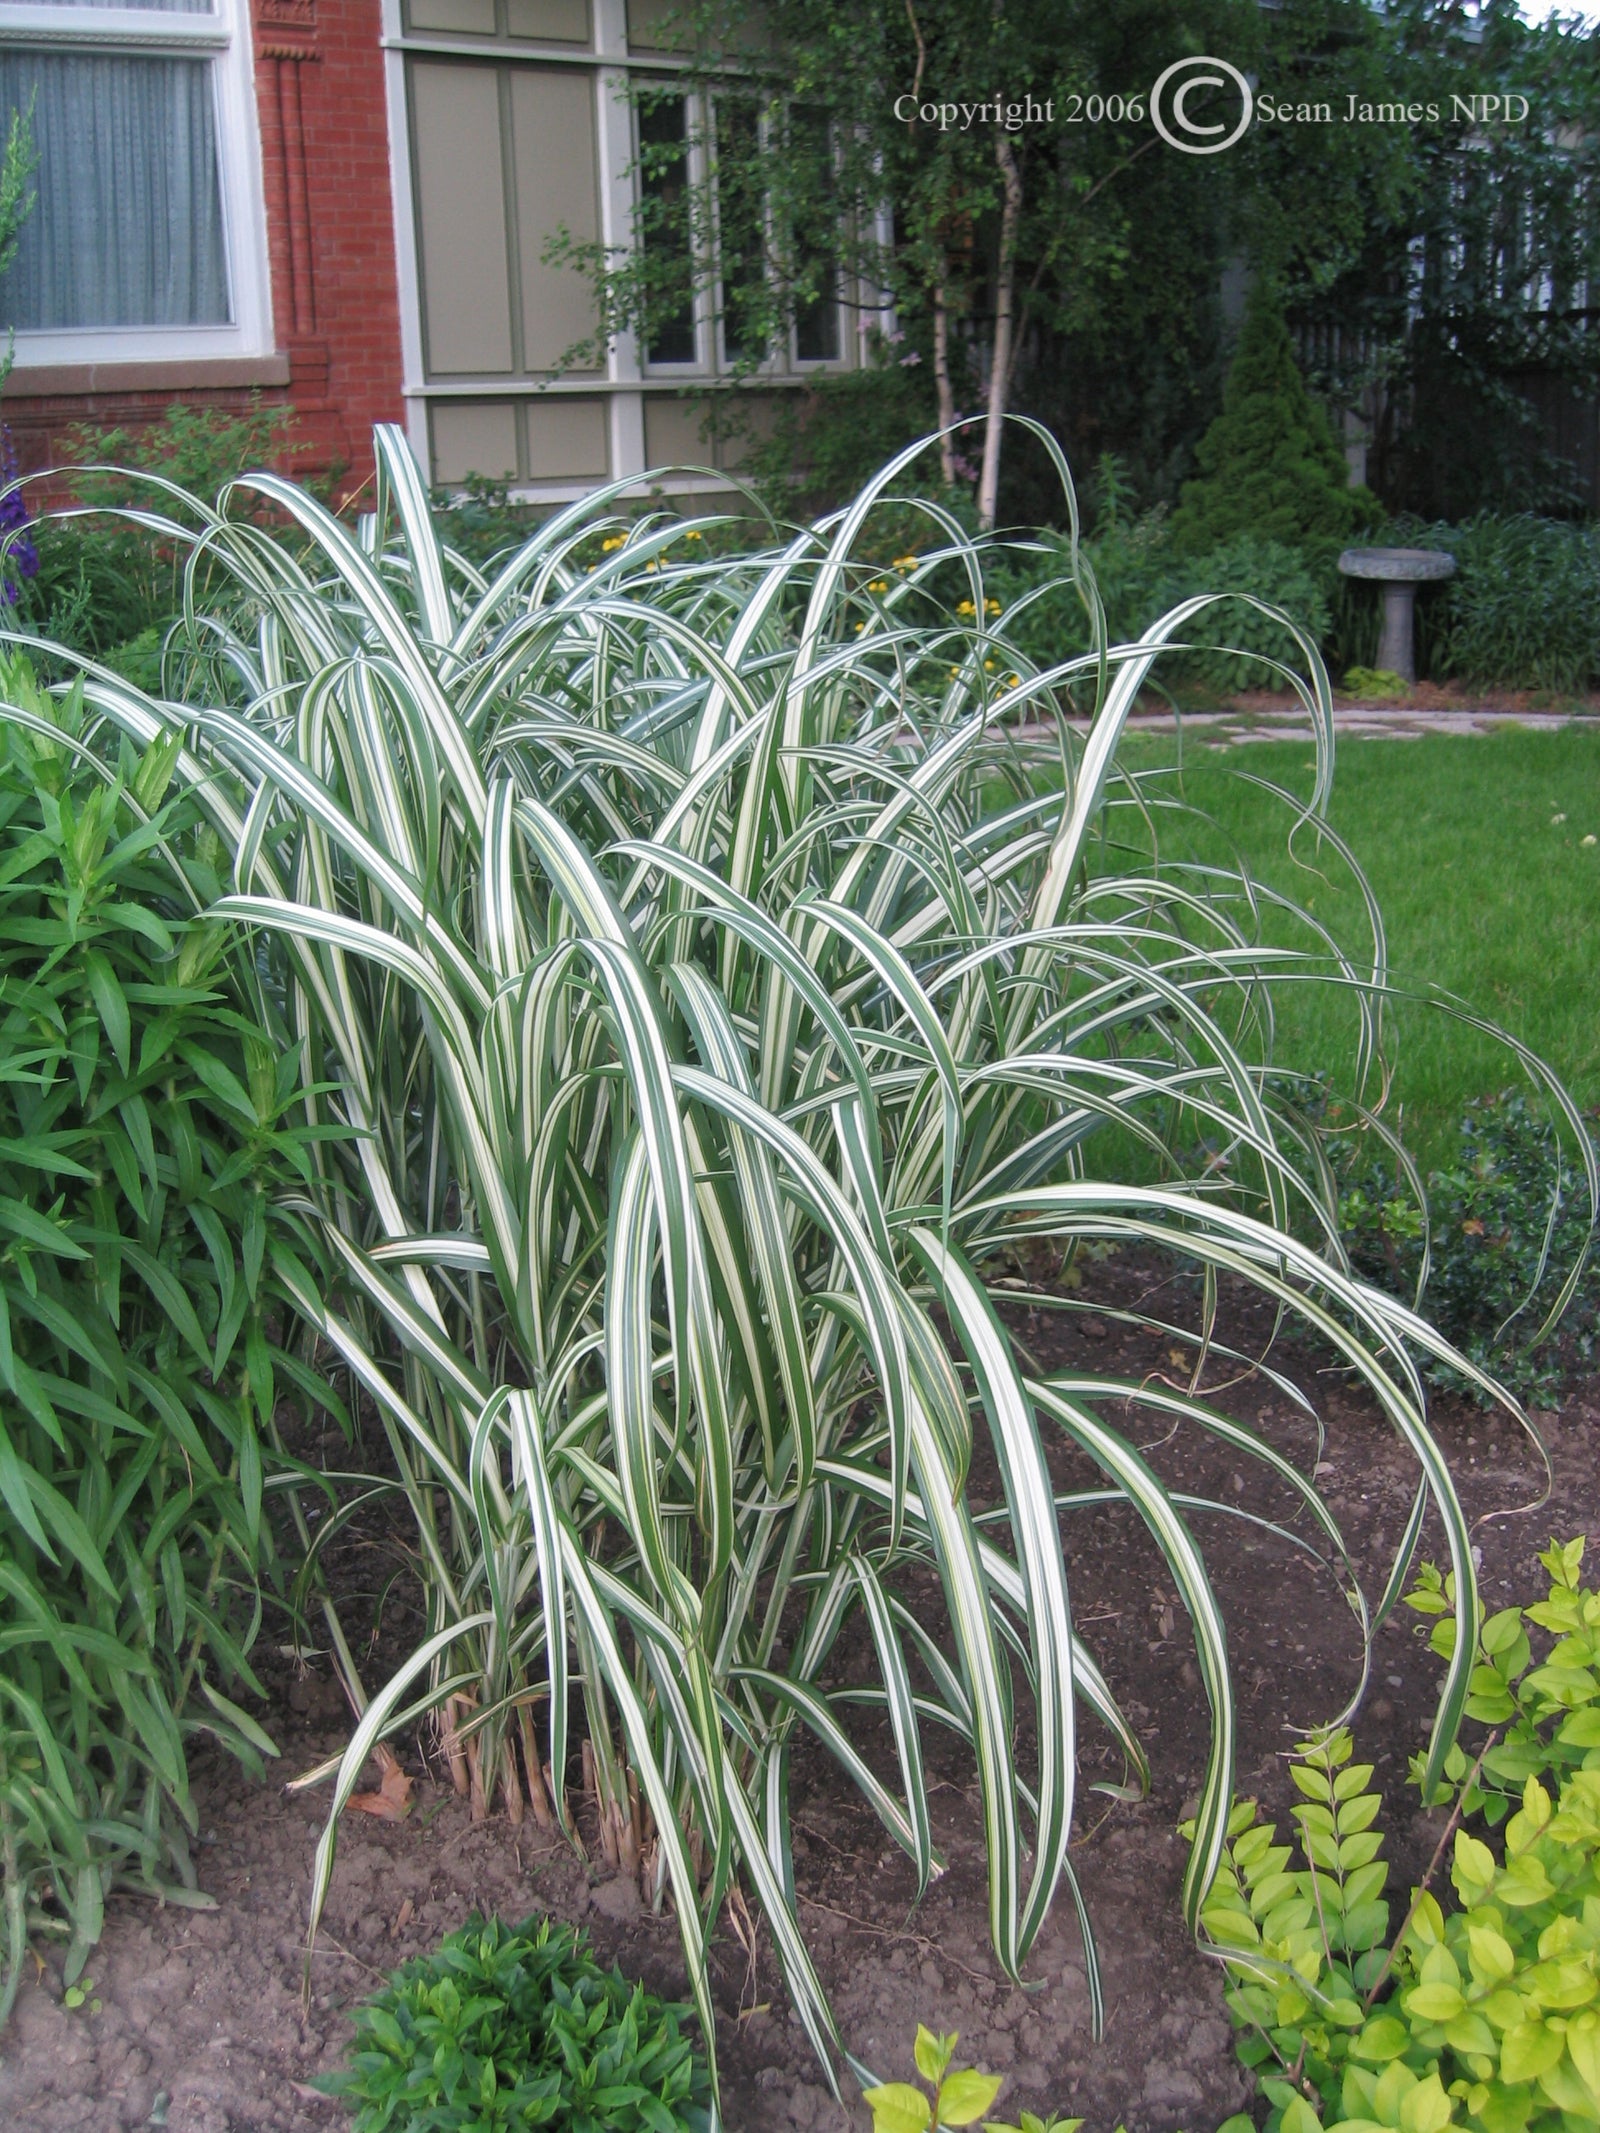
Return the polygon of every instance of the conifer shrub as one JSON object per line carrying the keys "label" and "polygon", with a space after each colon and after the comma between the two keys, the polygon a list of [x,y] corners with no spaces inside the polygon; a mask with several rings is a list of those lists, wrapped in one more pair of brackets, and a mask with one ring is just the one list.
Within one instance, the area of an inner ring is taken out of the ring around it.
{"label": "conifer shrub", "polygon": [[1174,547],[1194,555],[1244,535],[1294,545],[1328,546],[1354,534],[1371,514],[1374,501],[1366,490],[1350,488],[1346,463],[1327,414],[1308,393],[1296,362],[1278,288],[1266,273],[1254,282],[1224,393],[1222,408],[1197,448],[1198,474],[1184,486],[1171,526]]}

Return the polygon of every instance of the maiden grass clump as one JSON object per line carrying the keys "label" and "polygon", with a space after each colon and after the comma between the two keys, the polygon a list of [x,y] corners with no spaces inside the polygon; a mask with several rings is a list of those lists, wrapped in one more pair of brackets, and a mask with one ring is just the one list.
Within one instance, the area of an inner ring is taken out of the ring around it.
{"label": "maiden grass clump", "polygon": [[[1128,1386],[1085,1372],[1040,1372],[1007,1330],[1020,1251],[1138,1243],[1199,1272],[1207,1298],[1231,1274],[1329,1341],[1413,1451],[1445,1536],[1463,1628],[1429,1751],[1439,1766],[1459,1720],[1478,1611],[1467,1535],[1410,1354],[1444,1352],[1421,1320],[1349,1273],[1314,1125],[1268,1077],[1272,987],[1334,972],[1377,1027],[1383,941],[1340,963],[1261,949],[1238,874],[1168,870],[1120,834],[1142,816],[1115,759],[1128,710],[1156,657],[1208,603],[1188,600],[1134,643],[1108,652],[1090,579],[1091,653],[1042,667],[1015,650],[984,586],[988,551],[924,503],[925,543],[882,574],[852,562],[855,540],[911,455],[886,468],[848,511],[757,552],[718,556],[679,521],[609,517],[614,491],[570,507],[485,571],[444,547],[404,441],[381,431],[375,513],[353,534],[290,482],[262,474],[224,490],[197,550],[235,589],[168,649],[183,701],[159,702],[94,669],[84,694],[101,718],[145,745],[181,732],[178,766],[233,858],[218,916],[255,931],[300,1046],[307,1120],[354,1136],[317,1141],[318,1178],[298,1204],[321,1225],[338,1277],[293,1299],[383,1422],[397,1491],[414,1516],[429,1634],[365,1710],[341,1763],[314,1879],[314,1911],[327,1895],[339,1812],[374,1744],[431,1710],[472,1807],[574,1828],[567,1781],[583,1739],[607,1853],[675,1914],[705,2036],[714,2036],[704,1947],[736,1883],[758,1912],[819,2055],[844,2049],[799,1925],[785,1806],[794,1744],[810,1732],[876,1811],[923,1887],[940,1871],[922,1759],[930,1726],[959,1738],[978,1782],[996,1960],[1015,1976],[1071,1875],[1078,1725],[1108,1729],[1139,1780],[1145,1756],[1073,1622],[1063,1538],[1086,1496],[1057,1493],[1050,1444],[1075,1446],[1140,1513],[1190,1613],[1213,1726],[1183,1904],[1195,1922],[1227,1840],[1235,1718],[1226,1644],[1202,1549],[1228,1538],[1171,1498],[1137,1448]],[[1307,1476],[1204,1396],[1161,1391],[1154,1403],[1294,1486],[1361,1611],[1336,1525]],[[1331,781],[1331,700],[1313,646],[1284,626],[1320,751],[1313,812]],[[853,1616],[872,1650],[871,1679],[842,1681],[833,1654]],[[1069,682],[1096,704],[1085,743],[1057,715]],[[883,1715],[890,1755],[869,1761],[854,1736],[862,1709]],[[1176,1153],[1222,1140],[1231,1161],[1185,1176]],[[966,1482],[981,1460],[993,1509],[976,1516]]]}

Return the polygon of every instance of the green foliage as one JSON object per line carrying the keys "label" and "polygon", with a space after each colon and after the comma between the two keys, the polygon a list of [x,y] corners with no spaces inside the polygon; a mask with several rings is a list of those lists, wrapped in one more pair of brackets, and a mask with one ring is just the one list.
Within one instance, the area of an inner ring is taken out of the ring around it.
{"label": "green foliage", "polygon": [[1390,670],[1355,665],[1346,672],[1343,679],[1344,689],[1351,695],[1361,700],[1378,702],[1401,697],[1408,693],[1408,685],[1402,676]]}
{"label": "green foliage", "polygon": [[[31,98],[28,107],[11,112],[0,162],[0,280],[8,272],[15,259],[23,225],[37,198],[31,183],[39,158],[33,144],[32,125],[33,106]],[[12,371],[14,356],[14,341],[8,331],[6,348],[0,356],[0,387]]]}
{"label": "green foliage", "polygon": [[919,2024],[914,2047],[915,2064],[928,2092],[901,2081],[877,2085],[862,2092],[873,2113],[873,2133],[938,2133],[983,2121],[984,2133],[1077,2133],[1084,2120],[1053,2116],[1047,2121],[1030,2111],[1022,2111],[1020,2127],[984,2118],[1002,2086],[1002,2077],[985,2074],[974,2068],[951,2066],[959,2034],[937,2035]]}
{"label": "green foliage", "polygon": [[1282,689],[1286,682],[1281,667],[1297,665],[1295,643],[1280,620],[1261,611],[1262,606],[1282,610],[1319,645],[1328,633],[1329,613],[1321,573],[1303,552],[1275,538],[1242,532],[1204,553],[1178,563],[1164,580],[1158,596],[1160,610],[1202,593],[1227,593],[1251,596],[1224,600],[1206,610],[1185,638],[1198,648],[1174,664],[1179,675],[1221,695],[1254,688]]}
{"label": "green foliage", "polygon": [[[1490,1826],[1498,1826],[1530,1777],[1563,1779],[1571,1771],[1600,1769],[1600,1594],[1579,1585],[1585,1542],[1580,1538],[1566,1544],[1554,1543],[1538,1558],[1551,1580],[1547,1599],[1526,1609],[1508,1608],[1486,1618],[1478,1640],[1466,1715],[1494,1729],[1494,1737],[1471,1766],[1460,1746],[1445,1760],[1445,1778],[1459,1790],[1464,1814],[1482,1814]],[[1452,1578],[1427,1564],[1405,1603],[1432,1622],[1429,1641],[1434,1652],[1447,1660],[1454,1655],[1457,1632]],[[1530,1632],[1543,1631],[1555,1640],[1542,1662],[1535,1667]]]}
{"label": "green foliage", "polygon": [[[174,403],[158,421],[126,429],[77,425],[66,438],[75,506],[44,513],[35,530],[40,569],[25,591],[19,614],[34,630],[101,659],[143,689],[160,694],[163,647],[183,600],[183,565],[198,516],[181,501],[185,494],[209,503],[244,471],[293,458],[292,411],[284,404],[264,402],[257,392],[240,414],[208,405]],[[136,509],[182,520],[170,536],[134,522],[129,513]]]}
{"label": "green foliage", "polygon": [[[1322,570],[1302,550],[1251,534],[1239,534],[1194,557],[1177,552],[1165,514],[1158,510],[1133,519],[1113,516],[1082,544],[1083,559],[1093,573],[1112,641],[1130,642],[1184,600],[1200,595],[1246,595],[1213,600],[1184,627],[1180,640],[1192,649],[1173,654],[1159,672],[1167,687],[1186,685],[1214,695],[1285,685],[1280,666],[1296,664],[1295,638],[1263,606],[1284,611],[1317,643],[1327,634],[1329,617]],[[1070,577],[1070,543],[1048,534],[1032,548],[1032,560],[1002,558],[991,579],[1007,612],[1027,595],[1027,604],[1008,626],[1007,636],[1043,666],[1089,648],[1094,624]]]}
{"label": "green foliage", "polygon": [[317,1390],[274,1337],[283,1266],[316,1248],[276,1198],[308,1177],[304,1129],[295,1126],[298,1062],[235,1002],[247,996],[225,932],[195,915],[220,892],[223,851],[175,773],[175,740],[107,762],[90,751],[81,689],[50,698],[15,656],[0,671],[0,1492],[0,1846],[5,1938],[0,2018],[11,2004],[30,1932],[66,1936],[69,1985],[98,1935],[105,1892],[123,1886],[199,1902],[187,1844],[197,1825],[185,1768],[189,1741],[210,1734],[255,1769],[273,1745],[233,1696],[257,1689],[247,1656],[260,1619],[257,1571],[271,1545],[262,1501],[276,1442],[275,1399],[296,1383]]}
{"label": "green foliage", "polygon": [[537,510],[511,501],[508,485],[473,474],[458,488],[435,493],[434,508],[441,535],[456,554],[480,568],[524,543],[538,522]]}
{"label": "green foliage", "polygon": [[873,2113],[873,2133],[939,2133],[940,2128],[966,2127],[981,2119],[999,2092],[1003,2078],[951,2065],[959,2034],[936,2035],[919,2024],[914,2047],[915,2064],[929,2093],[909,2083],[896,2082],[876,2085],[862,2092]]}
{"label": "green foliage", "polygon": [[1570,693],[1584,690],[1600,679],[1600,527],[1521,514],[1507,518],[1483,514],[1458,527],[1429,527],[1423,538],[1455,554],[1458,572],[1445,588],[1434,633],[1434,671],[1480,685]]}
{"label": "green foliage", "polygon": [[555,2133],[705,2133],[709,2090],[706,2062],[680,2028],[685,2009],[666,2003],[597,1962],[583,1933],[549,1920],[528,1919],[515,1929],[474,1916],[431,1955],[404,1965],[380,1994],[354,2012],[355,2046],[347,2069],[316,2084],[356,2107],[351,2133],[486,2133],[548,2127]]}
{"label": "green foliage", "polygon": [[[1561,1148],[1548,1117],[1515,1090],[1473,1102],[1460,1124],[1457,1160],[1427,1177],[1425,1210],[1394,1161],[1370,1156],[1347,1176],[1340,1200],[1340,1223],[1355,1265],[1368,1276],[1425,1301],[1431,1317],[1454,1345],[1522,1397],[1555,1405],[1574,1358],[1592,1354],[1600,1299],[1600,1271],[1592,1260],[1593,1224],[1580,1174]],[[1438,1358],[1428,1357],[1422,1367],[1436,1384],[1461,1389],[1460,1373]],[[1565,1352],[1555,1344],[1553,1320],[1565,1298],[1560,1330]]]}
{"label": "green foliage", "polygon": [[[875,344],[872,366],[842,375],[811,377],[801,391],[776,396],[769,428],[755,437],[744,461],[747,473],[764,488],[776,512],[809,516],[844,503],[858,491],[862,467],[879,465],[937,425],[930,366],[920,350],[900,342]],[[918,471],[924,482],[937,475],[937,457],[929,452]]]}
{"label": "green foliage", "polygon": [[1279,291],[1265,271],[1253,283],[1219,413],[1196,450],[1198,473],[1184,485],[1171,527],[1175,547],[1196,555],[1242,536],[1291,545],[1337,541],[1355,531],[1371,502],[1349,486],[1347,465],[1325,411],[1309,396],[1295,359]]}
{"label": "green foliage", "polygon": [[1382,1801],[1369,1787],[1374,1766],[1351,1763],[1351,1737],[1342,1727],[1311,1744],[1290,1762],[1290,1775],[1303,1800],[1292,1812],[1300,1866],[1252,1801],[1239,1802],[1232,1811],[1224,1866],[1202,1913],[1202,1928],[1227,1963],[1226,2003],[1240,2035],[1237,2052],[1273,2105],[1272,2128],[1289,2121],[1301,2082],[1332,2100],[1363,2017],[1362,2000],[1384,1969],[1389,1920],[1381,1833],[1373,1827]]}
{"label": "green foliage", "polygon": [[[1266,2133],[1307,2133],[1320,2124],[1359,2133],[1568,2133],[1600,2123],[1600,1719],[1600,1595],[1580,1588],[1582,1540],[1552,1546],[1540,1559],[1552,1577],[1549,1602],[1489,1617],[1476,1648],[1469,1714],[1496,1728],[1474,1765],[1457,1749],[1448,1766],[1458,1811],[1504,1825],[1503,1856],[1463,1828],[1454,1832],[1451,1879],[1460,1907],[1448,1917],[1427,1887],[1417,1890],[1399,1933],[1390,1944],[1370,1766],[1350,1766],[1348,1735],[1338,1732],[1296,1758],[1290,1772],[1311,1803],[1295,1811],[1304,1870],[1289,1870],[1289,1853],[1249,1801],[1234,1809],[1227,1860],[1202,1921],[1228,1972],[1227,2003],[1239,2033],[1238,2050],[1271,2105]],[[1453,1658],[1456,1632],[1448,1578],[1428,1567],[1407,1600],[1433,1622],[1433,1649]],[[1532,1667],[1527,1623],[1557,1639],[1545,1662]]]}

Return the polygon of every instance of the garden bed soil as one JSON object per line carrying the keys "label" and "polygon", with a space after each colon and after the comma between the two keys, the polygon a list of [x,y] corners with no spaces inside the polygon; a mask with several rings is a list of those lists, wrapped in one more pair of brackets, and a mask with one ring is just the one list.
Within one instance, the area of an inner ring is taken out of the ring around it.
{"label": "garden bed soil", "polygon": [[[798,1754],[790,1795],[804,1923],[847,2041],[883,2078],[908,2078],[916,2022],[961,2033],[961,2056],[1007,2076],[999,2108],[1073,2111],[1096,2133],[1208,2133],[1246,2100],[1215,1971],[1185,1935],[1177,1901],[1185,1849],[1174,1830],[1199,1781],[1207,1746],[1206,1713],[1186,1619],[1154,1550],[1126,1510],[1079,1513],[1066,1536],[1077,1617],[1152,1756],[1152,1795],[1134,1804],[1083,1791],[1072,1855],[1099,1941],[1107,2011],[1104,2040],[1092,2041],[1079,1932],[1065,1896],[1041,1935],[1020,1990],[1000,1978],[989,1947],[980,1826],[972,1770],[953,1741],[929,1742],[930,1808],[949,1869],[918,1906],[910,1867],[820,1753]],[[252,1783],[223,1757],[198,1761],[199,1880],[218,1908],[201,1913],[116,1897],[90,1966],[91,2000],[69,2012],[52,1958],[27,1978],[0,2048],[0,2124],[17,2133],[109,2133],[162,2124],[172,2133],[333,2133],[349,2114],[305,2085],[342,2059],[350,2011],[398,1961],[427,1951],[476,1908],[514,1918],[539,1910],[584,1923],[604,1957],[673,1996],[685,1988],[674,1925],[643,1912],[629,1881],[601,1878],[527,1824],[473,1823],[421,1740],[396,1743],[416,1782],[413,1813],[402,1824],[346,1813],[327,1918],[302,1996],[308,1880],[326,1797]],[[1329,1574],[1247,1521],[1196,1516],[1227,1625],[1241,1702],[1239,1787],[1286,1811],[1283,1752],[1299,1729],[1337,1712],[1356,1681],[1357,1627]],[[1600,1406],[1583,1387],[1545,1427],[1555,1475],[1551,1499],[1535,1510],[1543,1469],[1514,1424],[1455,1400],[1437,1402],[1434,1418],[1472,1519],[1490,1606],[1538,1597],[1537,1551],[1549,1536],[1587,1533],[1600,1511]],[[865,2108],[832,2101],[761,1940],[753,1968],[732,1931],[721,1932],[712,1956],[729,2132],[865,2126]],[[1415,1489],[1416,1468],[1360,1392],[1317,1355],[1277,1348],[1272,1363],[1310,1391],[1328,1428],[1317,1471],[1371,1594],[1379,1589]],[[1382,1630],[1356,1743],[1386,1792],[1392,1891],[1403,1897],[1432,1855],[1442,1824],[1405,1784],[1408,1761],[1425,1736],[1441,1673],[1407,1610]],[[1015,1330],[1042,1363],[1186,1383],[1182,1353],[1114,1315],[1142,1303],[1176,1321],[1193,1294],[1131,1256],[1098,1267],[1068,1313],[1019,1313]],[[1169,1483],[1271,1517],[1289,1504],[1225,1450],[1152,1422],[1130,1425]],[[305,1769],[343,1741],[342,1697],[327,1673],[282,1668],[272,1682],[283,1773]],[[1217,1360],[1206,1383],[1240,1377],[1218,1400],[1311,1465],[1314,1429],[1269,1377]],[[1224,1310],[1222,1337],[1258,1353],[1271,1329],[1252,1303]],[[1090,1732],[1082,1744],[1082,1783],[1121,1778],[1120,1761]],[[1088,1478],[1063,1452],[1061,1486]]]}

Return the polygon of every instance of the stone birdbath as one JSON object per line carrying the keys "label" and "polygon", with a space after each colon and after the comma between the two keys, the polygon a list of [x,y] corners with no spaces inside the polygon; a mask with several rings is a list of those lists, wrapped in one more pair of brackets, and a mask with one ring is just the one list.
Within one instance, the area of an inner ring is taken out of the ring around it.
{"label": "stone birdbath", "polygon": [[1448,579],[1457,569],[1454,557],[1442,551],[1413,548],[1353,548],[1341,553],[1337,567],[1345,576],[1379,582],[1383,587],[1384,611],[1382,635],[1376,662],[1378,669],[1398,674],[1408,683],[1415,682],[1414,631],[1414,603],[1418,585]]}

